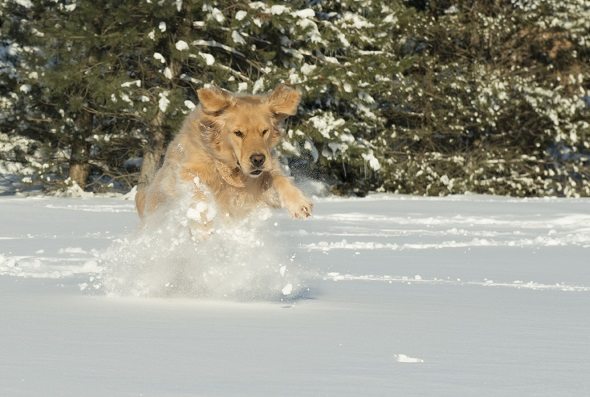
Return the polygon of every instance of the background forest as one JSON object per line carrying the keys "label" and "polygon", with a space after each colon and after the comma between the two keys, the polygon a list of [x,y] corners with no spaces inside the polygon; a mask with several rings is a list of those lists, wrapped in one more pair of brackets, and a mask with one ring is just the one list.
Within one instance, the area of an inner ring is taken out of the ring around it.
{"label": "background forest", "polygon": [[195,90],[211,83],[235,92],[264,93],[280,82],[296,85],[304,94],[298,115],[287,122],[285,140],[279,149],[292,174],[322,180],[336,193],[363,195],[372,190],[425,195],[442,195],[468,192],[520,196],[590,196],[590,0],[393,0],[257,2],[164,0],[116,0],[71,1],[0,0],[0,194],[24,190],[61,191],[75,184],[90,192],[127,191],[141,179],[149,179],[158,167],[167,144],[185,115],[197,105]]}

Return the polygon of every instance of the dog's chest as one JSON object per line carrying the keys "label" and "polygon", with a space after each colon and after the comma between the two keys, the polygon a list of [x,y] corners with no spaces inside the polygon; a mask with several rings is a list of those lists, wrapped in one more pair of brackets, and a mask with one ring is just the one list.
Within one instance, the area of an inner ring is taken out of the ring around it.
{"label": "dog's chest", "polygon": [[258,207],[264,204],[260,191],[246,188],[238,188],[230,186],[224,186],[224,188],[217,192],[216,197],[217,204],[219,209],[222,214],[235,218],[236,217],[244,217]]}

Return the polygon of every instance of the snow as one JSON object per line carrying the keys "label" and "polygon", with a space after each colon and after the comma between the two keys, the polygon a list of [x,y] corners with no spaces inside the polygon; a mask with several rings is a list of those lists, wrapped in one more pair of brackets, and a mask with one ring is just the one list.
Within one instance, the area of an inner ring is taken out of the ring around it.
{"label": "snow", "polygon": [[208,53],[199,52],[198,54],[204,59],[206,64],[208,65],[212,65],[215,63],[215,59],[214,56]]}
{"label": "snow", "polygon": [[141,87],[141,80],[132,80],[134,81],[130,81],[122,83],[121,86],[125,88],[130,87],[134,85],[137,87]]}
{"label": "snow", "polygon": [[339,129],[345,124],[345,120],[341,118],[335,119],[333,112],[324,112],[323,114],[314,116],[309,118],[309,122],[311,122],[314,128],[318,130],[322,136],[326,138],[330,138],[330,132],[335,131]]}
{"label": "snow", "polygon": [[283,5],[274,5],[270,7],[270,13],[274,15],[280,15],[286,11],[289,11],[290,9],[290,8]]}
{"label": "snow", "polygon": [[190,49],[189,48],[188,43],[182,40],[180,40],[175,43],[175,46],[178,51],[182,51]]}
{"label": "snow", "polygon": [[264,91],[265,81],[264,77],[261,77],[255,81],[253,85],[252,92],[254,94]]}
{"label": "snow", "polygon": [[281,148],[286,152],[288,153],[292,153],[298,155],[300,155],[300,151],[299,151],[298,147],[294,146],[294,145],[287,141],[283,141],[281,144]]}
{"label": "snow", "polygon": [[25,93],[29,93],[31,90],[31,85],[27,84],[23,84],[19,87],[19,91]]}
{"label": "snow", "polygon": [[360,30],[368,28],[374,27],[374,24],[370,22],[366,19],[363,17],[351,12],[346,12],[344,13],[344,17],[343,19],[353,27]]}
{"label": "snow", "polygon": [[319,159],[319,153],[312,141],[308,140],[306,140],[304,144],[304,148],[310,152],[314,163]]}
{"label": "snow", "polygon": [[186,215],[189,219],[205,223],[205,224],[213,221],[217,214],[217,207],[211,193],[205,184],[201,182],[199,178],[195,177],[193,181],[196,190],[202,194],[206,200],[195,201],[193,204],[189,205]]}
{"label": "snow", "polygon": [[33,3],[29,0],[15,0],[15,3],[25,8],[31,8],[33,5]]}
{"label": "snow", "polygon": [[293,289],[293,285],[291,283],[287,283],[281,290],[281,293],[284,295],[289,295],[292,293]]}
{"label": "snow", "polygon": [[23,185],[32,182],[32,176],[36,171],[32,165],[37,165],[37,167],[45,168],[45,165],[38,163],[36,150],[32,155],[28,156],[29,165],[14,161],[10,161],[11,153],[15,153],[15,150],[28,150],[36,145],[35,141],[31,139],[23,137],[15,137],[11,135],[0,132],[0,151],[9,159],[5,160],[0,159],[0,195],[10,194],[17,190],[31,189],[31,186]]}
{"label": "snow", "polygon": [[[590,393],[589,297],[590,199],[522,199],[469,196],[430,198],[374,194],[363,199],[317,198],[314,217],[306,221],[291,220],[283,210],[264,211],[242,225],[236,225],[199,243],[189,240],[180,223],[170,223],[174,230],[149,233],[139,226],[131,196],[124,198],[1,197],[0,207],[0,396],[39,396],[52,389],[62,396],[258,396],[262,395],[415,396],[584,396]],[[127,288],[139,281],[163,286],[158,293]],[[208,279],[198,277],[197,269],[205,270]],[[256,294],[238,294],[245,288]]]}
{"label": "snow", "polygon": [[424,362],[424,360],[417,358],[410,357],[404,354],[397,354],[394,356],[397,362],[404,363],[420,363]]}
{"label": "snow", "polygon": [[305,75],[308,75],[312,73],[317,67],[316,65],[311,65],[306,63],[305,62],[301,68],[301,72]]}
{"label": "snow", "polygon": [[170,101],[168,98],[169,91],[165,91],[158,94],[159,96],[159,100],[158,102],[160,111],[164,113],[165,113],[170,103]]}
{"label": "snow", "polygon": [[189,100],[185,100],[184,103],[185,107],[189,109],[190,110],[192,110],[196,108],[196,106],[193,102]]}
{"label": "snow", "polygon": [[239,83],[238,84],[238,92],[244,92],[248,90],[248,83],[246,82],[241,82]]}
{"label": "snow", "polygon": [[166,63],[165,57],[160,53],[159,52],[155,52],[153,55],[154,59],[159,60],[162,64]]}
{"label": "snow", "polygon": [[366,153],[362,153],[361,155],[364,160],[367,161],[371,169],[378,171],[381,167],[381,166],[378,160],[375,156],[372,150],[370,150]]}
{"label": "snow", "polygon": [[311,18],[315,16],[315,12],[313,9],[307,8],[308,9],[304,9],[293,12],[292,14],[300,18]]}
{"label": "snow", "polygon": [[234,30],[233,32],[232,30],[232,39],[235,44],[246,44],[246,41],[238,31]]}
{"label": "snow", "polygon": [[221,11],[217,8],[213,8],[211,11],[211,15],[218,23],[223,24],[225,20],[225,17]]}
{"label": "snow", "polygon": [[235,19],[239,21],[243,20],[247,15],[247,12],[243,10],[238,10],[235,15]]}
{"label": "snow", "polygon": [[313,43],[322,43],[323,40],[319,31],[317,24],[310,19],[302,18],[296,24],[305,30],[309,30],[308,35],[308,39]]}

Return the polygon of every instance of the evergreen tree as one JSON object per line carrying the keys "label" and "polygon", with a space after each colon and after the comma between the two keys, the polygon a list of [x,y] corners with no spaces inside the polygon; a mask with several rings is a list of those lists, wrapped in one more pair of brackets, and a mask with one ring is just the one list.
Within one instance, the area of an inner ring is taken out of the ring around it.
{"label": "evergreen tree", "polygon": [[397,90],[390,103],[389,126],[380,158],[386,158],[383,189],[399,192],[421,194],[441,194],[471,192],[525,196],[532,195],[590,195],[588,104],[584,102],[590,81],[587,18],[590,14],[590,7],[576,1],[512,2],[511,6],[501,2],[471,1],[451,3],[427,2],[408,25],[399,27],[393,53],[413,58],[411,69],[396,77]]}
{"label": "evergreen tree", "polygon": [[0,178],[1,192],[18,190],[23,182],[31,183],[38,170],[43,168],[47,151],[43,150],[47,137],[46,131],[47,121],[32,105],[37,89],[35,82],[38,76],[27,59],[37,50],[33,44],[35,36],[41,34],[32,27],[30,22],[36,18],[36,14],[28,7],[26,2],[0,1]]}
{"label": "evergreen tree", "polygon": [[[303,93],[299,116],[289,121],[282,150],[292,170],[322,177],[338,192],[363,194],[373,189],[417,194],[484,193],[520,195],[590,195],[590,63],[589,4],[575,0],[493,1],[416,1],[344,0],[276,2],[99,0],[95,2],[54,1],[36,2],[4,0],[0,5],[3,33],[0,54],[0,127],[2,132],[25,138],[27,155],[19,158],[35,167],[42,182],[68,177],[89,189],[126,188],[149,180],[159,165],[164,149],[185,115],[196,105],[195,89],[211,84],[237,92],[264,93],[280,82],[296,85]],[[140,171],[136,160],[143,159]]]}

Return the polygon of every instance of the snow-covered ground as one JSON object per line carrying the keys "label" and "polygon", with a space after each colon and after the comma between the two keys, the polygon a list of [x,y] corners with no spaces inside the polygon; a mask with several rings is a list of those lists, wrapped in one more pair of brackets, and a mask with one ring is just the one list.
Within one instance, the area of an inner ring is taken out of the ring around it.
{"label": "snow-covered ground", "polygon": [[[0,198],[0,396],[82,396],[86,397],[157,396],[590,396],[590,200],[545,199],[519,200],[472,196],[437,199],[388,196],[373,196],[363,199],[325,199],[317,201],[315,216],[309,221],[292,221],[282,212],[276,212],[265,223],[252,228],[250,238],[259,233],[265,241],[254,252],[245,250],[240,274],[220,257],[216,285],[207,278],[197,279],[199,288],[186,288],[150,297],[134,288],[109,289],[106,280],[114,278],[142,252],[128,256],[128,250],[147,250],[146,262],[171,248],[164,239],[151,241],[143,248],[137,244],[138,222],[131,202],[120,199]],[[199,253],[181,257],[188,262],[180,275],[215,271],[210,262],[187,269]],[[245,299],[234,287],[242,280],[256,280],[255,299]],[[124,276],[143,279],[142,271],[154,272],[153,265],[138,264]],[[210,288],[203,298],[197,289]],[[160,263],[176,270],[175,263]]]}

